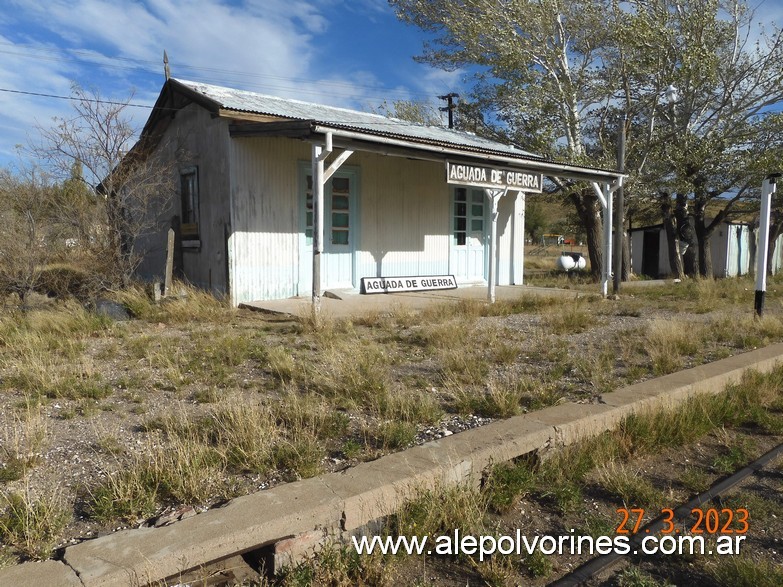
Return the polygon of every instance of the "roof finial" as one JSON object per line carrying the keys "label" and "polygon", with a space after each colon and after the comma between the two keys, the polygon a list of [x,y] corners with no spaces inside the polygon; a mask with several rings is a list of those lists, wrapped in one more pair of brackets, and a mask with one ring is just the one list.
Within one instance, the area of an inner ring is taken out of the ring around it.
{"label": "roof finial", "polygon": [[170,78],[170,71],[168,58],[166,50],[164,49],[163,57],[164,69],[165,79],[168,81]]}

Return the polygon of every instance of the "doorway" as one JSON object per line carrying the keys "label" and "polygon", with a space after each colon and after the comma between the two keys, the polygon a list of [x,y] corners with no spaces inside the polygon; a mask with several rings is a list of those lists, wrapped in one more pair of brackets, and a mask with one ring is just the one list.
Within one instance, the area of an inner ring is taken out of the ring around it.
{"label": "doorway", "polygon": [[450,258],[450,273],[454,275],[458,282],[485,282],[487,278],[486,274],[488,255],[487,210],[488,212],[487,200],[484,190],[462,187],[455,187],[452,191],[451,206],[452,228]]}

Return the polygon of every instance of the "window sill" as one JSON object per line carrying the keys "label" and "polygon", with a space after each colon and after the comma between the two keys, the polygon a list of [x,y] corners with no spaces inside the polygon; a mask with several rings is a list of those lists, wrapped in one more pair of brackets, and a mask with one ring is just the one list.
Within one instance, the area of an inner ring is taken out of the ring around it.
{"label": "window sill", "polygon": [[185,249],[195,249],[197,250],[201,248],[201,243],[200,239],[196,240],[183,240],[182,243],[182,248]]}

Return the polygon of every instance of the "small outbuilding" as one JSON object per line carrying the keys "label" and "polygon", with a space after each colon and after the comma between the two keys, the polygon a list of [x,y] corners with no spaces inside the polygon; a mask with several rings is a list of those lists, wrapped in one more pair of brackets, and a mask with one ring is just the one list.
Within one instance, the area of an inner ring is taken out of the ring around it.
{"label": "small outbuilding", "polygon": [[[523,284],[525,193],[541,192],[546,176],[591,182],[605,211],[605,221],[611,223],[611,198],[623,176],[614,171],[558,163],[509,145],[457,130],[420,125],[374,114],[325,106],[188,81],[168,79],[143,130],[141,143],[177,164],[179,196],[166,222],[177,228],[175,271],[195,285],[229,297],[232,303],[312,295],[314,303],[325,290],[376,291],[390,285],[443,286],[485,284],[492,295],[494,285]],[[139,270],[143,277],[160,280],[165,268],[166,229],[138,243],[146,253]]]}
{"label": "small outbuilding", "polygon": [[[713,273],[714,277],[734,277],[748,274],[753,268],[757,231],[751,230],[751,224],[738,222],[723,222],[714,231],[710,240],[710,245]],[[664,277],[671,274],[668,253],[668,244],[664,227],[657,225],[635,228],[630,231],[631,245],[632,271],[636,274],[654,278]],[[771,252],[773,273],[777,272],[781,265],[781,245],[783,238],[778,238]]]}

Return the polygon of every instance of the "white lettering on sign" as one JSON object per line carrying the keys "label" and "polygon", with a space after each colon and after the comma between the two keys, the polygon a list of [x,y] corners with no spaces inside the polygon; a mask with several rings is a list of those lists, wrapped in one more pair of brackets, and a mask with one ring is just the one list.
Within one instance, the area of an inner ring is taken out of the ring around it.
{"label": "white lettering on sign", "polygon": [[506,171],[505,183],[510,187],[517,187],[537,191],[541,191],[540,174],[533,174],[522,172]]}
{"label": "white lettering on sign", "polygon": [[451,168],[449,179],[455,182],[474,183],[487,183],[487,168],[465,165],[452,165]]}
{"label": "white lettering on sign", "polygon": [[542,192],[543,177],[541,173],[503,168],[496,168],[478,165],[447,163],[447,183],[457,184],[496,189],[514,189],[532,192]]}
{"label": "white lettering on sign", "polygon": [[451,289],[457,288],[456,278],[452,275],[441,275],[439,276],[421,276],[399,277],[365,277],[361,279],[361,293],[365,294],[390,293],[408,291],[423,291],[428,290]]}

